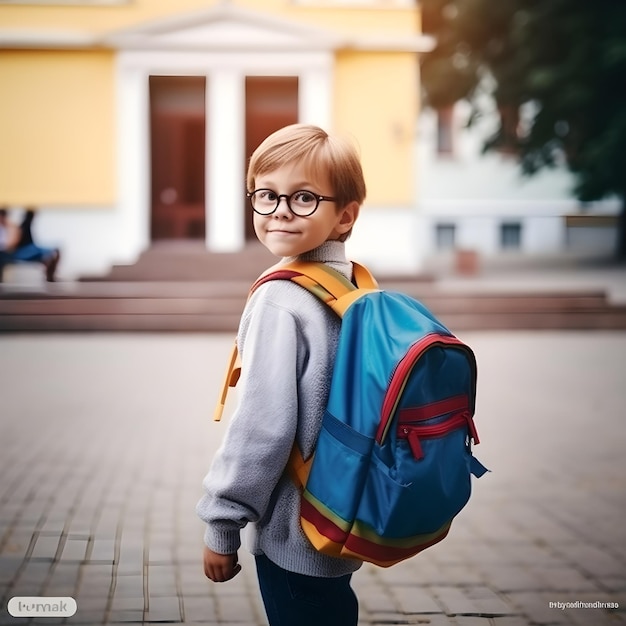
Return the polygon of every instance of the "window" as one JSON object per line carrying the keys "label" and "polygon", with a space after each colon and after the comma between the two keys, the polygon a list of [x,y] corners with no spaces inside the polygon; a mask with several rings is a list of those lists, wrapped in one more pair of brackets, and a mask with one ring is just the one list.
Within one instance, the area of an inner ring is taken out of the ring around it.
{"label": "window", "polygon": [[456,229],[456,225],[449,223],[441,223],[436,225],[436,245],[438,250],[451,250],[455,248]]}
{"label": "window", "polygon": [[452,155],[454,146],[453,143],[453,106],[450,106],[437,109],[437,154]]}
{"label": "window", "polygon": [[490,141],[490,147],[494,148],[503,155],[516,155],[519,151],[519,146],[520,140],[527,131],[520,119],[520,108],[510,105],[500,105],[498,109],[500,120],[500,127],[494,136]]}
{"label": "window", "polygon": [[500,238],[501,248],[506,250],[519,249],[521,246],[521,235],[522,227],[519,222],[506,222],[501,224],[500,231]]}

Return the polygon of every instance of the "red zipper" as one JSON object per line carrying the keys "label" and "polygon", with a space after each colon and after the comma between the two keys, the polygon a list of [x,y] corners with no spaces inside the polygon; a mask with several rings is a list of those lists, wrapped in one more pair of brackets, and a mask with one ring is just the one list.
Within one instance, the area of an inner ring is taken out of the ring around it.
{"label": "red zipper", "polygon": [[407,439],[416,460],[422,459],[424,456],[420,440],[426,438],[434,438],[441,437],[456,429],[467,427],[470,435],[475,444],[479,443],[477,432],[471,415],[469,411],[465,411],[458,413],[439,423],[427,425],[423,424],[413,424],[409,422],[403,422],[398,425],[397,436],[400,439]]}
{"label": "red zipper", "polygon": [[398,409],[399,421],[403,423],[417,423],[434,419],[452,413],[457,413],[465,410],[469,410],[469,404],[470,400],[467,394],[459,394],[459,395],[430,403],[417,407],[410,407]]}
{"label": "red zipper", "polygon": [[443,335],[438,333],[430,333],[411,346],[398,364],[393,374],[384,399],[381,411],[381,418],[376,435],[376,440],[378,444],[382,445],[391,424],[391,420],[397,408],[401,393],[413,368],[417,361],[428,349],[438,346],[454,346],[466,351],[471,355],[470,361],[472,365],[474,379],[476,374],[473,354],[469,348],[454,336]]}

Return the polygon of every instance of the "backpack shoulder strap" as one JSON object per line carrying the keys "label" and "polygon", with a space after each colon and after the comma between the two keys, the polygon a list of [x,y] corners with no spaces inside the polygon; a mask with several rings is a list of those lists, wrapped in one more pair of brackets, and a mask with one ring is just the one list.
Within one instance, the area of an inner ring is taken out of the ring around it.
{"label": "backpack shoulder strap", "polygon": [[256,281],[251,290],[251,294],[261,285],[268,281],[277,279],[290,280],[302,286],[327,305],[341,317],[352,303],[367,292],[378,289],[378,284],[369,270],[364,266],[353,262],[354,283],[350,281],[342,274],[324,263],[306,262],[293,262],[274,270],[270,270]]}
{"label": "backpack shoulder strap", "polygon": [[236,342],[234,342],[230,355],[226,371],[217,404],[216,405],[213,416],[213,421],[220,421],[223,414],[228,392],[230,387],[235,387],[240,377],[241,371],[241,363]]}
{"label": "backpack shoulder strap", "polygon": [[[277,268],[272,268],[260,276],[251,287],[248,298],[263,284],[272,280],[291,280],[309,291],[327,305],[341,318],[352,303],[363,295],[378,289],[378,285],[371,273],[366,267],[357,263],[353,263],[354,280],[356,285],[347,279],[344,275],[323,263],[301,262],[296,261]],[[218,402],[213,417],[214,421],[220,421],[222,416],[229,388],[236,386],[241,370],[241,365],[236,343],[232,350]]]}
{"label": "backpack shoulder strap", "polygon": [[370,271],[366,266],[353,262],[354,280],[358,288],[375,290],[379,288],[378,283]]}

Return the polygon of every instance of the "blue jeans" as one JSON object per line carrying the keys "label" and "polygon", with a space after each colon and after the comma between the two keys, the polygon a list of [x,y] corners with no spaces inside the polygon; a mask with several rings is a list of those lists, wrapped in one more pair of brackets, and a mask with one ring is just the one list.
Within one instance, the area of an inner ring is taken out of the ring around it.
{"label": "blue jeans", "polygon": [[334,578],[322,578],[303,575],[284,570],[272,562],[265,555],[256,556],[257,573],[262,597],[270,626],[356,626],[358,621],[358,601],[350,585],[351,575]]}
{"label": "blue jeans", "polygon": [[28,245],[18,248],[9,253],[9,258],[14,261],[35,262],[44,262],[53,256],[55,252],[55,249],[42,247],[32,244],[28,244]]}

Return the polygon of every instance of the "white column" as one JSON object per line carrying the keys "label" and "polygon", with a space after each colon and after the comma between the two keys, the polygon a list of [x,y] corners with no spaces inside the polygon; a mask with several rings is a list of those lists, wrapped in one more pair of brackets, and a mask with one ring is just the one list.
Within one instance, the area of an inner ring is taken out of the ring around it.
{"label": "white column", "polygon": [[327,59],[314,67],[306,68],[299,74],[299,122],[313,124],[329,130],[332,125],[332,77],[332,61],[329,54]]}
{"label": "white column", "polygon": [[244,153],[245,131],[245,85],[244,76],[240,72],[224,69],[213,72],[208,76],[207,85],[206,112],[206,218],[207,229],[206,244],[209,250],[219,252],[228,252],[240,250],[245,244],[244,221],[241,208],[243,195],[245,191]]}
{"label": "white column", "polygon": [[131,261],[150,243],[150,200],[149,105],[148,74],[130,64],[119,63],[117,71],[117,113],[118,117],[117,130],[117,166],[119,209],[118,238],[115,251],[118,259]]}

